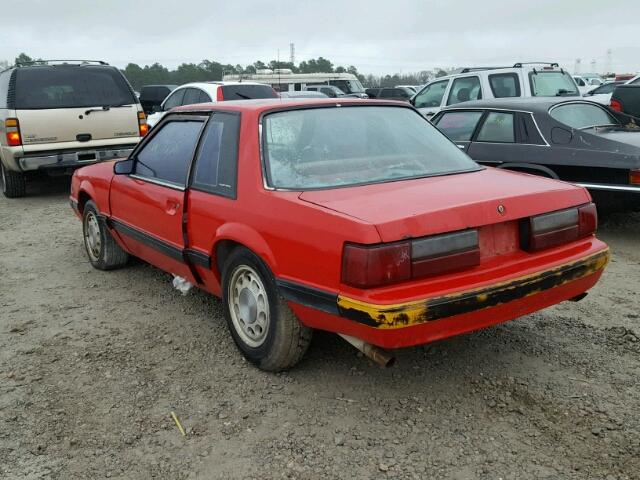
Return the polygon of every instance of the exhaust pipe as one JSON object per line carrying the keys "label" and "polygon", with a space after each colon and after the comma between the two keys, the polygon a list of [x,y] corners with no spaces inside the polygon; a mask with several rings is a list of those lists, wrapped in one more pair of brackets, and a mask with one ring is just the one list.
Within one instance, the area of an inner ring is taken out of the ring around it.
{"label": "exhaust pipe", "polygon": [[395,362],[395,357],[389,352],[371,344],[367,343],[360,339],[349,335],[338,334],[344,339],[360,351],[367,357],[382,367],[391,367]]}

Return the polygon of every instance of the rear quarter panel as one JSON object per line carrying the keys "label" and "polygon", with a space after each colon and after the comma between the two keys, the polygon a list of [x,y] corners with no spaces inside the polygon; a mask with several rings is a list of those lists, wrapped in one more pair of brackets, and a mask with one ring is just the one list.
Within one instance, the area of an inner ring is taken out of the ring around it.
{"label": "rear quarter panel", "polygon": [[100,213],[106,215],[111,215],[109,198],[110,186],[114,174],[113,171],[114,161],[109,161],[81,168],[75,171],[73,175],[71,189],[71,199],[78,202],[81,212],[85,202],[89,199],[93,200],[96,204]]}

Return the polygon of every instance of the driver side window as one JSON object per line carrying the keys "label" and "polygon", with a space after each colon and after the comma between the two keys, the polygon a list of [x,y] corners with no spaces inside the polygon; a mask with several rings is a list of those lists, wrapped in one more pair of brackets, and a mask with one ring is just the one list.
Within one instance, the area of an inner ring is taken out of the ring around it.
{"label": "driver side window", "polygon": [[185,187],[189,168],[203,123],[202,121],[172,121],[165,124],[161,128],[135,156],[135,167],[134,174],[140,177],[159,181],[181,187]]}
{"label": "driver side window", "polygon": [[186,89],[181,89],[176,91],[175,91],[169,96],[165,102],[164,106],[164,110],[169,110],[173,108],[181,105],[185,94]]}
{"label": "driver side window", "polygon": [[445,80],[430,84],[415,96],[415,108],[427,108],[440,107],[443,98],[448,84],[450,80]]}

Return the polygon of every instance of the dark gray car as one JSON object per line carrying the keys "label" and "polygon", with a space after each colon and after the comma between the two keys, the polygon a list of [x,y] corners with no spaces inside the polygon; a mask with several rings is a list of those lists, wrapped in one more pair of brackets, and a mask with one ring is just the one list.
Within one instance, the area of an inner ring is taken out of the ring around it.
{"label": "dark gray car", "polygon": [[640,129],[629,127],[605,107],[587,100],[543,98],[514,98],[466,102],[462,105],[446,108],[433,118],[433,123],[455,143],[479,163],[563,180],[581,185],[589,189],[600,209],[608,211],[640,210]]}

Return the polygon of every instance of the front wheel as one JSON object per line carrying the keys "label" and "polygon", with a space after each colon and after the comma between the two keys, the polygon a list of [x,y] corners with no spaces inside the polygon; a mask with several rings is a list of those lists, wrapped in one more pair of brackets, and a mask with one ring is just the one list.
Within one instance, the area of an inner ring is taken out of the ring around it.
{"label": "front wheel", "polygon": [[231,334],[236,344],[244,356],[262,370],[271,371],[281,371],[292,367],[300,360],[308,348],[312,335],[312,330],[300,323],[288,306],[285,300],[278,295],[276,284],[270,271],[256,255],[244,248],[237,248],[227,257],[222,270],[222,286],[224,313]]}
{"label": "front wheel", "polygon": [[107,228],[104,219],[99,215],[97,207],[93,201],[88,201],[85,205],[83,211],[83,231],[84,243],[87,254],[91,263],[94,268],[102,270],[109,270],[122,267],[128,263],[129,255],[117,243]]}

